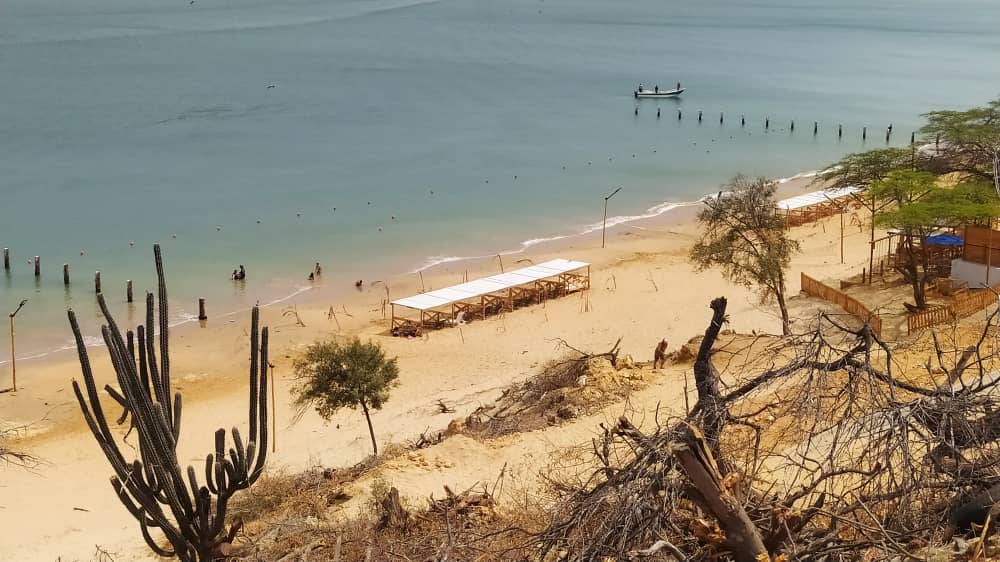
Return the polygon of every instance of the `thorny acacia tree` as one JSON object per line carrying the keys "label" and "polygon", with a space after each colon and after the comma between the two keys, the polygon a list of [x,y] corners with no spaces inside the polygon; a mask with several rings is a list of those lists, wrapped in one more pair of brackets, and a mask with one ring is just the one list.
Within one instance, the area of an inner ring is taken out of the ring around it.
{"label": "thorny acacia tree", "polygon": [[984,221],[998,214],[997,197],[990,185],[968,181],[949,188],[938,187],[936,176],[927,172],[897,170],[871,185],[870,193],[877,200],[887,204],[875,217],[875,223],[893,227],[900,231],[901,237],[899,253],[903,258],[901,267],[904,278],[911,284],[916,308],[924,308],[926,304],[926,285],[930,277],[929,249],[926,243],[928,237],[941,229],[954,228],[966,223]]}
{"label": "thorny acacia tree", "polygon": [[801,562],[923,560],[918,549],[934,540],[944,540],[986,520],[1000,494],[1000,401],[997,397],[997,312],[993,312],[966,346],[947,347],[935,334],[924,373],[902,372],[894,350],[877,338],[868,326],[853,329],[822,313],[808,332],[782,339],[721,338],[718,328],[725,320],[726,300],[712,301],[713,314],[693,368],[699,401],[679,418],[657,421],[652,432],[641,431],[625,418],[593,443],[594,468],[583,484],[567,490],[558,516],[541,538],[542,555],[559,551],[569,562],[634,558],[665,548],[683,553],[691,560],[730,560],[759,562],[782,556]]}
{"label": "thorny acacia tree", "polygon": [[[98,294],[98,302],[106,323],[101,331],[117,377],[118,389],[108,384],[103,389],[124,410],[116,422],[120,425],[128,420],[138,436],[139,459],[127,459],[119,447],[119,439],[108,424],[96,385],[86,346],[74,312],[70,310],[68,315],[77,346],[85,390],[73,379],[73,388],[87,424],[115,472],[110,485],[131,514],[139,521],[142,534],[149,548],[161,556],[175,556],[185,562],[206,562],[227,554],[241,522],[237,520],[226,530],[227,505],[234,493],[253,484],[263,472],[267,449],[268,329],[258,330],[259,310],[254,306],[250,338],[249,407],[249,441],[245,443],[235,426],[231,432],[234,446],[226,450],[226,431],[220,428],[215,433],[215,453],[207,455],[204,466],[204,485],[200,484],[195,469],[188,465],[186,475],[179,464],[177,448],[181,430],[182,401],[180,393],[171,395],[167,293],[160,248],[156,244],[154,252],[158,283],[159,361],[157,355],[154,295],[146,293],[146,324],[123,335],[108,309],[103,295]],[[149,531],[157,528],[169,544],[166,548]]]}
{"label": "thorny acacia tree", "polygon": [[926,141],[936,143],[940,138],[940,145],[933,158],[947,171],[965,173],[984,180],[993,181],[995,155],[1000,148],[1000,98],[989,102],[986,106],[961,111],[945,110],[931,112],[925,115],[927,123],[920,131]]}
{"label": "thorny acacia tree", "polygon": [[692,260],[700,271],[717,266],[730,281],[751,288],[758,288],[762,303],[775,298],[780,310],[783,334],[790,334],[790,322],[785,298],[786,288],[785,271],[789,265],[792,254],[800,249],[798,242],[788,236],[783,218],[776,213],[774,196],[776,189],[775,183],[764,178],[751,180],[743,176],[736,176],[727,183],[718,197],[705,199],[705,207],[698,213],[698,221],[704,235],[693,247],[690,254]]}
{"label": "thorny acacia tree", "polygon": [[345,343],[334,341],[318,342],[311,345],[294,361],[294,370],[300,384],[294,389],[295,403],[301,415],[308,406],[314,406],[321,417],[328,419],[338,410],[345,407],[353,409],[360,406],[366,418],[373,448],[373,455],[378,456],[377,444],[371,420],[370,409],[379,410],[388,399],[390,390],[398,384],[399,369],[395,358],[388,359],[379,344],[374,342],[362,342],[356,337]]}

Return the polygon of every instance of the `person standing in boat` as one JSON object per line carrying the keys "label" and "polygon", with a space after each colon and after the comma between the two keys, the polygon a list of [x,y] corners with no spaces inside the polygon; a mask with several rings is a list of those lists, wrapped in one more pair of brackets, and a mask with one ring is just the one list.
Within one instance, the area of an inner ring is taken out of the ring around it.
{"label": "person standing in boat", "polygon": [[659,85],[655,85],[654,89],[654,93],[658,94],[659,89],[658,86]]}
{"label": "person standing in boat", "polygon": [[676,89],[678,92],[681,88],[681,82],[678,81],[676,85]]}

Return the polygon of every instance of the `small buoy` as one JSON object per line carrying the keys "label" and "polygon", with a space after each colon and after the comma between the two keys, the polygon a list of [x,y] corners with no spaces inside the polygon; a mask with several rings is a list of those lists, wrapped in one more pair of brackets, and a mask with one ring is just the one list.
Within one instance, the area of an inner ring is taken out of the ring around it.
{"label": "small buoy", "polygon": [[333,207],[333,212],[336,212],[337,211],[337,207]]}
{"label": "small buoy", "polygon": [[489,182],[488,178],[486,181],[485,179],[485,183],[488,184]]}
{"label": "small buoy", "polygon": [[396,219],[395,215],[391,215],[391,220],[395,220]]}
{"label": "small buoy", "polygon": [[589,161],[588,160],[587,165],[591,165],[592,163],[593,162]]}
{"label": "small buoy", "polygon": [[[177,238],[176,232],[175,234],[172,234],[172,238],[175,239]],[[82,256],[82,251],[81,254]]]}
{"label": "small buoy", "polygon": [[564,166],[566,165],[562,166],[562,170],[566,170],[566,166]]}
{"label": "small buoy", "polygon": [[430,195],[433,195],[434,193],[434,191],[432,190],[429,191]]}
{"label": "small buoy", "polygon": [[216,227],[217,231],[221,231],[221,226],[218,226]]}
{"label": "small buoy", "polygon": [[517,180],[517,177],[519,176],[515,175],[513,177],[514,180]]}
{"label": "small buoy", "polygon": [[261,220],[259,219],[257,219],[256,222],[257,224],[261,224]]}
{"label": "small buoy", "polygon": [[383,230],[382,226],[379,226],[378,229],[378,231],[382,232],[381,231]]}
{"label": "small buoy", "polygon": [[369,201],[368,200],[367,205],[371,205],[371,202]]}
{"label": "small buoy", "polygon": [[80,251],[80,256],[86,255],[85,254],[85,252],[82,248]]}
{"label": "small buoy", "polygon": [[636,156],[633,152],[632,157],[633,158],[637,157]]}
{"label": "small buoy", "polygon": [[129,245],[132,246],[136,245],[135,244],[134,241],[129,241]]}
{"label": "small buoy", "polygon": [[301,217],[301,212],[297,212],[296,215],[297,217]]}

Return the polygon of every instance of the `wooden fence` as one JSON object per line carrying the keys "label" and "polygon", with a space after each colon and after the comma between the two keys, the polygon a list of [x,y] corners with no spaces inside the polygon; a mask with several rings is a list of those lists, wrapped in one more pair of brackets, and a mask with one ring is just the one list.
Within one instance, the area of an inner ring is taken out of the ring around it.
{"label": "wooden fence", "polygon": [[[984,309],[991,305],[997,303],[997,297],[992,291],[982,290],[976,292],[958,296],[953,303],[925,311],[908,315],[907,319],[908,333],[911,334],[918,330],[941,324],[950,323],[959,318],[964,318]],[[1000,290],[1000,284],[993,286],[994,290]]]}
{"label": "wooden fence", "polygon": [[866,307],[859,301],[832,287],[826,285],[810,277],[804,273],[801,273],[801,290],[810,295],[834,303],[863,322],[868,324],[876,335],[881,337],[882,325],[881,318]]}

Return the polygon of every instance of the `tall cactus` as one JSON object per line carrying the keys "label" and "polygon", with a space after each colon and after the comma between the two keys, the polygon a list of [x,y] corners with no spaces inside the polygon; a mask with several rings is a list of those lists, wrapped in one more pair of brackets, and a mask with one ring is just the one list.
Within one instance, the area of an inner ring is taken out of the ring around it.
{"label": "tall cactus", "polygon": [[[87,424],[114,470],[110,482],[116,494],[128,510],[139,522],[142,534],[150,549],[160,556],[175,556],[183,562],[204,562],[226,555],[241,524],[238,520],[225,529],[228,501],[236,491],[247,488],[256,481],[263,471],[267,448],[268,329],[259,330],[259,310],[254,306],[250,339],[249,410],[249,440],[245,445],[236,427],[231,430],[233,446],[226,450],[226,431],[220,428],[215,435],[215,453],[207,455],[204,468],[205,485],[200,485],[194,467],[188,466],[185,474],[178,463],[177,444],[180,435],[182,404],[180,392],[171,396],[170,368],[168,348],[168,312],[166,287],[159,245],[154,245],[154,254],[158,280],[159,362],[156,353],[154,319],[154,296],[149,292],[146,299],[146,324],[123,337],[102,296],[98,295],[99,306],[107,323],[101,329],[117,378],[120,392],[108,384],[103,389],[125,410],[117,422],[121,426],[128,418],[137,432],[140,459],[126,460],[106,419],[98,394],[86,347],[73,310],[67,314],[76,341],[85,387],[85,394],[74,378],[73,388]],[[164,536],[159,541],[150,533],[152,527]]]}

